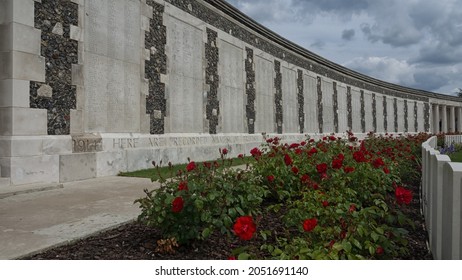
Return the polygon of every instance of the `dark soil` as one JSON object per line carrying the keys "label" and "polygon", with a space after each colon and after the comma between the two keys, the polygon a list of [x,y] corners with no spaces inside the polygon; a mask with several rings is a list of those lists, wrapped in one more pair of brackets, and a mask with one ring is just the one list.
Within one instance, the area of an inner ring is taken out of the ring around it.
{"label": "dark soil", "polygon": [[[249,242],[239,241],[235,238],[225,238],[220,234],[213,235],[207,241],[194,243],[176,248],[175,253],[159,252],[157,242],[161,237],[158,229],[152,228],[133,222],[82,240],[31,256],[25,259],[50,259],[79,260],[83,259],[96,260],[114,260],[121,259],[125,260],[182,259],[229,259],[232,249],[249,245]],[[424,220],[420,212],[420,207],[418,197],[418,188],[414,188],[414,199],[411,204],[406,207],[404,211],[407,216],[416,223],[414,228],[409,228],[408,245],[410,256],[404,256],[399,259],[431,260],[432,256],[427,249],[427,233],[424,227]],[[260,223],[265,228],[272,228],[274,232],[283,232],[284,227],[281,222],[281,218],[274,214],[264,216]],[[252,240],[250,244],[259,247],[258,240]],[[256,255],[262,259],[270,256]]]}

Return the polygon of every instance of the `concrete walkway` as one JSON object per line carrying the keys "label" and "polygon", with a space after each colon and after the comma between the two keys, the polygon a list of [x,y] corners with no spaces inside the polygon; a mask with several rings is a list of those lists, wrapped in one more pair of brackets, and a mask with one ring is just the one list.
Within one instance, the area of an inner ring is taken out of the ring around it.
{"label": "concrete walkway", "polygon": [[0,188],[0,259],[15,259],[59,245],[94,234],[100,231],[111,228],[130,221],[136,218],[140,212],[138,205],[134,204],[134,200],[144,196],[143,189],[152,189],[158,185],[148,179],[121,177],[112,176],[61,184],[37,186],[20,186]]}

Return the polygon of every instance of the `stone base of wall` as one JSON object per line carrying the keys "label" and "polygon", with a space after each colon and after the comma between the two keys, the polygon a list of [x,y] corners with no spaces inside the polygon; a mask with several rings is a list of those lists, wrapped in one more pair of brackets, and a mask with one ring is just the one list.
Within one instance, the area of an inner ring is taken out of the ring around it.
{"label": "stone base of wall", "polygon": [[[278,137],[287,143],[299,142],[309,138],[320,139],[324,134],[270,134],[266,135],[258,134],[219,134],[215,135],[203,134],[176,134],[154,135],[134,133],[102,133],[70,136],[0,136],[0,149],[5,156],[0,157],[1,177],[8,178],[11,185],[17,185],[35,183],[53,183],[75,181],[104,176],[116,175],[120,172],[132,171],[151,168],[153,161],[161,165],[184,163],[188,162],[188,156],[191,160],[198,161],[213,160],[220,157],[219,148],[228,148],[230,157],[236,157],[240,154],[250,155],[250,150],[263,144],[266,137]],[[365,138],[367,134],[356,134],[359,139]],[[345,134],[336,134],[336,136],[345,137]]]}

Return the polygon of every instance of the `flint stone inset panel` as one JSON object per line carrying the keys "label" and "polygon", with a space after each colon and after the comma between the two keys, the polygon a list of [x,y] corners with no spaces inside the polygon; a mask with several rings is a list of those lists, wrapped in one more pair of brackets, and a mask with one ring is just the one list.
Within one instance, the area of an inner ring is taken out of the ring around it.
{"label": "flint stone inset panel", "polygon": [[298,110],[297,85],[297,75],[295,71],[282,66],[282,89],[283,111],[283,133],[297,133],[299,130],[298,126],[299,122],[298,117]]}
{"label": "flint stone inset panel", "polygon": [[194,132],[201,133],[204,129],[203,112],[204,108],[203,93],[203,59],[204,53],[203,49],[202,30],[186,23],[175,18],[164,15],[166,19],[167,35],[167,44],[166,49],[169,59],[168,68],[169,66],[169,81],[167,89],[168,95],[168,111],[167,115],[169,119],[169,132],[174,133],[190,133]]}
{"label": "flint stone inset panel", "polygon": [[256,133],[268,132],[267,133],[275,132],[275,104],[273,84],[274,78],[274,68],[272,62],[257,55],[255,57],[256,94],[256,109],[255,132]]}
{"label": "flint stone inset panel", "polygon": [[245,133],[245,105],[244,72],[243,49],[242,49],[224,41],[221,41],[219,56],[218,75],[220,77],[219,98],[221,121],[221,133]]}
{"label": "flint stone inset panel", "polygon": [[307,133],[318,133],[318,123],[317,100],[317,85],[316,78],[305,74],[304,77],[304,97],[305,119],[305,126],[304,131]]}

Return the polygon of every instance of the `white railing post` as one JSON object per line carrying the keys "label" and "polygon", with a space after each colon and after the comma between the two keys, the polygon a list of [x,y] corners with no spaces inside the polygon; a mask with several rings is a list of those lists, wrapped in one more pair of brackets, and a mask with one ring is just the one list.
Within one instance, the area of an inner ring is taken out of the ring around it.
{"label": "white railing post", "polygon": [[428,183],[432,186],[430,191],[431,195],[431,210],[429,219],[428,224],[430,225],[428,229],[430,247],[432,252],[435,259],[441,259],[442,228],[442,211],[443,199],[442,195],[443,185],[443,167],[446,162],[450,162],[450,158],[446,155],[439,155],[439,152],[435,151],[437,152],[431,157],[430,163],[432,167],[431,173],[431,181]]}
{"label": "white railing post", "polygon": [[462,163],[458,163],[446,162],[443,167],[443,188],[442,195],[443,199],[442,216],[442,259],[462,259],[461,252],[461,202],[462,168]]}

